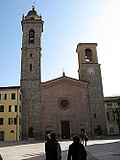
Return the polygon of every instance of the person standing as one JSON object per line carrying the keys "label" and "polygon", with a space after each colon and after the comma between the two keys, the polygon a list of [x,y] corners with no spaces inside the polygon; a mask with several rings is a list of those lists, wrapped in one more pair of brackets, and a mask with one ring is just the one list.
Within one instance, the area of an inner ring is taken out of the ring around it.
{"label": "person standing", "polygon": [[45,137],[46,142],[47,141],[51,140],[50,134],[46,134]]}
{"label": "person standing", "polygon": [[1,155],[0,153],[0,160],[4,160],[3,159]]}
{"label": "person standing", "polygon": [[80,140],[83,145],[84,145],[84,131],[82,130],[80,134]]}
{"label": "person standing", "polygon": [[83,145],[84,144],[81,144],[79,136],[74,136],[73,138],[73,142],[70,146],[69,144],[69,148],[68,153],[67,160],[71,160],[72,157],[72,160],[86,160],[87,158],[87,153]]}
{"label": "person standing", "polygon": [[85,132],[84,135],[85,146],[87,146],[88,138],[87,134]]}
{"label": "person standing", "polygon": [[50,139],[45,143],[45,148],[46,160],[61,160],[61,149],[60,145],[56,139],[56,134],[55,133],[51,133],[50,135]]}

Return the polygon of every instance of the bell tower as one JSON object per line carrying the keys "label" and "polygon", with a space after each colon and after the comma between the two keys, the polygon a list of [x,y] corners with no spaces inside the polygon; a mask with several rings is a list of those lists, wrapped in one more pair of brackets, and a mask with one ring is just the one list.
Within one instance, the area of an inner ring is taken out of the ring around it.
{"label": "bell tower", "polygon": [[43,25],[42,16],[38,15],[34,7],[34,5],[32,8],[25,17],[23,15],[21,23],[23,35],[22,36],[22,46],[21,53],[22,51],[21,60],[21,83],[22,103],[22,135],[23,139],[27,138],[28,136],[28,132],[30,127],[33,127],[35,135],[36,138],[42,131],[42,115],[39,113],[42,113],[41,100],[41,91],[40,87],[41,79],[41,34],[43,31]]}
{"label": "bell tower", "polygon": [[96,134],[97,129],[96,131],[98,125],[100,125],[101,126],[104,133],[106,133],[106,123],[105,118],[104,101],[103,90],[101,72],[100,65],[98,62],[97,51],[96,46],[97,48],[97,43],[79,43],[77,47],[76,51],[78,54],[78,62],[79,66],[78,71],[80,81],[81,80],[87,81],[88,83],[89,107],[91,131],[91,135]]}

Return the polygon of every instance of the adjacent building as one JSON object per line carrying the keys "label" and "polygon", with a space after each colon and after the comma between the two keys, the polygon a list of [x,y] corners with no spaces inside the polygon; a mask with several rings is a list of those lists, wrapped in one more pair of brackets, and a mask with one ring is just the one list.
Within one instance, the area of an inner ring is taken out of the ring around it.
{"label": "adjacent building", "polygon": [[0,141],[15,141],[20,140],[21,132],[21,123],[20,125],[21,119],[21,101],[20,86],[12,86],[10,87],[0,87]]}
{"label": "adjacent building", "polygon": [[119,108],[118,103],[118,99],[119,101],[120,97],[118,96],[114,97],[106,97],[104,98],[105,106],[106,121],[107,127],[107,134],[110,135],[115,135],[120,134],[119,127],[120,123],[119,125],[120,121],[120,112],[117,113],[116,110],[117,109]]}

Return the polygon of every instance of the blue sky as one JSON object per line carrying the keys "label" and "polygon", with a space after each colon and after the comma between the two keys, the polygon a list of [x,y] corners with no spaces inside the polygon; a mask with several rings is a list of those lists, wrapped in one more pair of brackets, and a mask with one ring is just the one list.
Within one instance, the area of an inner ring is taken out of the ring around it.
{"label": "blue sky", "polygon": [[0,11],[0,36],[1,34],[0,43],[0,86],[20,85],[20,76],[21,54],[22,40],[21,19],[23,14],[26,15],[31,8],[33,3],[35,2],[35,8],[40,15],[41,13],[44,23],[44,31],[42,34],[42,81],[46,81],[52,79],[62,76],[63,68],[67,76],[75,78],[78,78],[78,62],[76,50],[77,44],[81,42],[87,42],[85,43],[93,42],[98,43],[98,47],[97,47],[99,62],[101,65],[102,78],[103,82],[104,94],[106,96],[116,95],[120,95],[120,77],[118,68],[120,68],[120,61],[119,63],[120,55],[119,51],[120,33],[120,0],[60,0],[62,1],[54,0],[22,0],[18,1],[14,0],[1,0]]}

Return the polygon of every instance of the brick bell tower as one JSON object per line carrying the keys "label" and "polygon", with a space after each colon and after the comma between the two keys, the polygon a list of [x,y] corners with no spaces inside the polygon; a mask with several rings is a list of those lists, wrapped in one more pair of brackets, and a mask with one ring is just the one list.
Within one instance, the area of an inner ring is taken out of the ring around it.
{"label": "brick bell tower", "polygon": [[78,54],[78,59],[79,67],[78,72],[80,81],[81,80],[88,81],[88,85],[89,105],[90,121],[91,135],[95,135],[96,133],[97,126],[100,125],[102,128],[104,135],[106,132],[106,123],[105,118],[104,101],[103,90],[101,73],[100,64],[98,64],[97,49],[96,51],[97,44],[95,43],[79,43],[77,47],[76,51]]}
{"label": "brick bell tower", "polygon": [[41,90],[40,86],[41,80],[41,34],[43,31],[43,24],[42,17],[38,15],[34,7],[34,5],[32,8],[24,18],[24,15],[21,22],[23,35],[22,36],[22,46],[21,53],[22,51],[21,62],[21,83],[22,103],[22,138],[24,139],[28,138],[28,132],[30,127],[33,127],[34,131],[34,134],[35,138],[39,138],[42,133],[42,119],[41,94]]}

